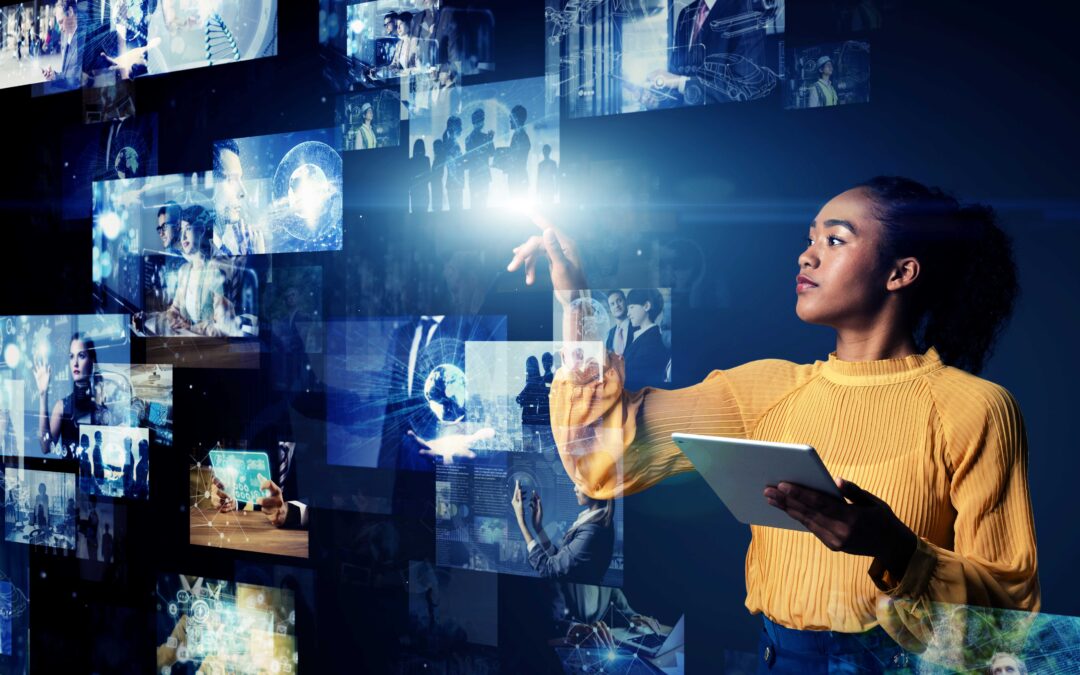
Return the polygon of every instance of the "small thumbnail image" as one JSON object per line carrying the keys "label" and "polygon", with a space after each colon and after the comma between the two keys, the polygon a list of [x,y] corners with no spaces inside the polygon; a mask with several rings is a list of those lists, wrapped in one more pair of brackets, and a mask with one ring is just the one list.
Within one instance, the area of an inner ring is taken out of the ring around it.
{"label": "small thumbnail image", "polygon": [[4,474],[5,536],[6,541],[70,550],[75,549],[77,512],[75,474],[7,467]]}
{"label": "small thumbnail image", "polygon": [[[569,306],[570,318],[581,340],[601,340],[609,354],[621,356],[624,363],[624,388],[633,392],[647,386],[663,387],[672,381],[672,305],[670,288],[615,288],[593,289],[590,297],[576,298]],[[564,324],[564,311],[562,303],[554,302],[553,326],[560,332]]]}
{"label": "small thumbnail image", "polygon": [[785,109],[815,108],[869,102],[870,96],[870,43],[859,41],[846,41],[791,50],[788,62],[790,69],[787,73],[785,100]]}
{"label": "small thumbnail image", "polygon": [[183,574],[169,574],[158,577],[156,593],[157,625],[157,672],[229,673],[239,675],[252,675],[266,673],[297,673],[299,664],[296,634],[295,598],[293,592],[285,589],[218,580]]}
{"label": "small thumbnail image", "polygon": [[79,463],[79,489],[85,494],[112,497],[127,497],[146,500],[149,496],[149,429],[140,428],[90,425],[84,424],[79,426],[80,437],[79,446],[76,452]]}
{"label": "small thumbnail image", "polygon": [[347,95],[340,98],[337,112],[344,142],[343,149],[347,151],[391,147],[400,145],[402,110],[402,106],[399,94],[391,90],[378,90],[373,92],[365,92]]}

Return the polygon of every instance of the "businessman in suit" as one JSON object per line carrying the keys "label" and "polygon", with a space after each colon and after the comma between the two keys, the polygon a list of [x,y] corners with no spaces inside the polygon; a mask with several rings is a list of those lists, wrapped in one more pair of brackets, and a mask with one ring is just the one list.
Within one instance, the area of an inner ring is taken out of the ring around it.
{"label": "businessman in suit", "polygon": [[412,319],[392,332],[383,371],[387,379],[386,405],[378,464],[379,468],[402,469],[414,471],[433,471],[434,455],[441,454],[424,440],[436,439],[442,421],[438,419],[424,395],[424,385],[432,368],[448,363],[464,370],[464,342],[469,341],[485,341],[505,338],[505,323],[492,317],[476,316],[423,315]]}
{"label": "businessman in suit", "polygon": [[43,72],[43,76],[46,82],[46,92],[51,93],[72,90],[78,88],[82,85],[82,75],[83,71],[81,51],[82,43],[78,30],[78,12],[76,0],[63,0],[62,4],[61,33],[61,69],[57,71],[48,66]]}
{"label": "businessman in suit", "polygon": [[218,477],[213,476],[214,490],[213,502],[221,512],[225,513],[257,506],[273,526],[288,529],[308,529],[309,521],[308,505],[302,500],[288,500],[286,495],[297,495],[298,488],[294,463],[296,442],[279,442],[276,451],[268,453],[271,466],[272,477],[264,477],[261,487],[267,494],[250,506],[243,502],[238,502],[226,491],[226,487]]}
{"label": "businessman in suit", "polygon": [[607,351],[623,355],[627,346],[632,339],[633,328],[627,314],[625,293],[619,289],[614,289],[608,295],[608,304],[614,324],[609,331],[605,344]]}
{"label": "businessman in suit", "polygon": [[702,69],[708,57],[719,55],[731,55],[742,57],[746,61],[738,61],[731,66],[731,75],[737,78],[741,70],[762,65],[765,59],[765,25],[735,35],[727,34],[730,29],[723,24],[724,20],[747,14],[753,10],[751,0],[694,0],[679,12],[671,37],[667,70],[650,74],[651,85],[666,88],[677,94],[681,105],[693,102],[686,95],[688,91],[695,89],[704,93],[704,103],[720,102],[726,100],[717,88],[702,85],[702,80],[711,76]]}

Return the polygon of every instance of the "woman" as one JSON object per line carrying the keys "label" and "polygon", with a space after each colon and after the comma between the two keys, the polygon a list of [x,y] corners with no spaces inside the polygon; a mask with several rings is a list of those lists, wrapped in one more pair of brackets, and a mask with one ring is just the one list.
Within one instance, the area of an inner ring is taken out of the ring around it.
{"label": "woman", "polygon": [[[1010,243],[986,206],[963,206],[942,192],[903,178],[876,178],[830,200],[819,212],[798,262],[796,314],[804,321],[836,329],[836,351],[824,362],[803,365],[777,360],[758,361],[711,374],[703,383],[679,391],[623,391],[622,359],[612,354],[602,382],[596,367],[559,371],[552,389],[552,424],[567,471],[589,496],[602,499],[641,491],[670,475],[693,469],[670,440],[672,431],[812,444],[819,452],[846,500],[785,483],[764,487],[764,498],[803,524],[814,534],[754,526],[746,561],[747,608],[765,616],[760,667],[775,672],[801,672],[853,653],[873,672],[881,669],[879,657],[867,655],[859,642],[881,642],[881,626],[899,643],[918,652],[929,639],[926,611],[928,601],[1037,611],[1040,601],[1033,520],[1026,477],[1027,449],[1019,408],[1006,389],[974,376],[983,366],[1019,292]],[[509,270],[525,267],[531,283],[539,256],[552,258],[551,276],[561,302],[587,287],[573,243],[552,227],[517,249]],[[564,452],[570,443],[589,445],[591,452]],[[597,426],[617,433],[597,434]]]}
{"label": "woman", "polygon": [[531,534],[525,522],[522,487],[516,481],[511,503],[519,529],[526,543],[528,564],[543,578],[598,584],[610,565],[614,548],[613,501],[595,499],[587,495],[579,486],[575,485],[574,494],[578,504],[585,508],[563,536],[561,547],[556,547],[550,540],[543,528],[543,508],[539,494],[534,491],[531,499],[532,523],[536,536]]}
{"label": "woman", "polygon": [[211,236],[213,225],[211,212],[200,205],[192,205],[183,210],[180,227],[180,247],[186,262],[179,270],[175,294],[169,307],[160,317],[173,331],[184,330],[207,336],[240,335],[231,304],[225,295],[226,274],[211,256]]}
{"label": "woman", "polygon": [[663,311],[663,298],[658,289],[632,289],[626,299],[628,317],[633,328],[632,340],[625,348],[623,356],[625,367],[625,388],[629,390],[638,390],[646,386],[659,386],[665,381],[667,364],[669,357],[667,348],[663,341],[659,325],[655,323],[660,317]]}
{"label": "woman", "polygon": [[83,333],[74,333],[69,344],[69,366],[72,384],[72,393],[54,404],[50,412],[48,397],[49,387],[52,378],[51,367],[43,358],[36,362],[33,371],[39,397],[39,420],[38,437],[40,441],[42,454],[47,455],[54,451],[53,444],[60,444],[56,451],[65,456],[74,457],[76,445],[79,439],[79,424],[106,425],[110,423],[109,412],[97,391],[101,378],[96,367],[96,353],[94,341]]}

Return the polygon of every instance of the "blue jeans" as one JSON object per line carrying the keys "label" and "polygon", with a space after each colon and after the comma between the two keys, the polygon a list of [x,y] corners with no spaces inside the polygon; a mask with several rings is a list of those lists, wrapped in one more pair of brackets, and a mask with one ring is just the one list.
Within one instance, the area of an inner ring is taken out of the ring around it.
{"label": "blue jeans", "polygon": [[759,640],[757,672],[761,675],[808,675],[865,674],[915,672],[915,658],[901,647],[879,626],[862,633],[843,633],[830,631],[797,630],[784,627],[763,616],[764,626]]}

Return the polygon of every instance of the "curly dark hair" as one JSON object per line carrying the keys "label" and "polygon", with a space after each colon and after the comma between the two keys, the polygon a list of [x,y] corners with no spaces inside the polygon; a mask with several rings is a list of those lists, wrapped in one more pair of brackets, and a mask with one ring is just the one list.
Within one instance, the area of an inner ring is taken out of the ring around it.
{"label": "curly dark hair", "polygon": [[875,216],[884,224],[885,240],[881,253],[883,261],[912,256],[920,261],[920,276],[910,288],[911,302],[908,312],[917,346],[922,352],[933,345],[945,363],[978,375],[992,354],[996,341],[1011,315],[1019,292],[1018,276],[1010,238],[999,226],[993,208],[980,204],[962,204],[954,197],[935,187],[930,187],[905,177],[879,176],[861,184],[875,203]]}

